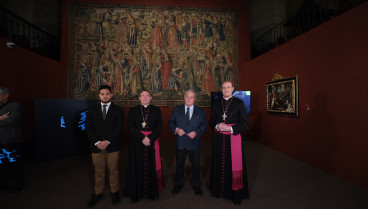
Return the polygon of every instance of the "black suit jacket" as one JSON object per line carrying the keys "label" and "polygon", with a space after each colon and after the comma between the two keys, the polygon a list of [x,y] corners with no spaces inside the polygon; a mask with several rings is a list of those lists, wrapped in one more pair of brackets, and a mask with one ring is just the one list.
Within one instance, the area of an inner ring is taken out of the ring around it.
{"label": "black suit jacket", "polygon": [[95,153],[102,152],[95,145],[96,142],[106,140],[110,142],[106,149],[106,151],[110,153],[120,150],[121,138],[120,138],[123,127],[124,119],[124,113],[122,108],[112,103],[111,104],[108,110],[105,120],[103,120],[101,103],[90,107],[87,113],[86,124],[86,132],[90,142],[91,153]]}

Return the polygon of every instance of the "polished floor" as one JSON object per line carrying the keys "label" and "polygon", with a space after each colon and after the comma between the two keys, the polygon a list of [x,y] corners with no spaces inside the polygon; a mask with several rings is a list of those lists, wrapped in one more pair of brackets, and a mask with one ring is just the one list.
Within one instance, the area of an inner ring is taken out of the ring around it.
{"label": "polished floor", "polygon": [[[175,167],[175,150],[172,142],[161,142],[161,149],[164,174],[165,188],[160,194],[160,200],[152,200],[146,199],[134,204],[130,203],[129,199],[123,198],[120,204],[116,206],[111,205],[111,197],[106,187],[104,196],[94,208],[98,209],[125,208],[178,209],[182,208],[199,209],[228,209],[235,208],[258,209],[368,209],[368,190],[316,169],[289,157],[277,151],[268,148],[256,142],[246,141],[245,151],[246,153],[248,174],[251,199],[242,201],[241,206],[236,206],[231,201],[211,197],[208,188],[210,169],[209,165],[210,159],[210,141],[204,141],[201,153],[201,174],[204,181],[202,186],[203,197],[195,196],[190,183],[190,168],[186,169],[186,182],[182,191],[174,197],[171,193],[174,185]],[[92,186],[92,167],[89,154],[70,158],[43,162],[25,161],[26,180],[24,190],[16,194],[12,193],[10,189],[0,190],[0,209],[74,209],[87,208],[87,202],[91,196]],[[120,163],[122,188],[124,184],[128,151],[125,145],[122,150]]]}

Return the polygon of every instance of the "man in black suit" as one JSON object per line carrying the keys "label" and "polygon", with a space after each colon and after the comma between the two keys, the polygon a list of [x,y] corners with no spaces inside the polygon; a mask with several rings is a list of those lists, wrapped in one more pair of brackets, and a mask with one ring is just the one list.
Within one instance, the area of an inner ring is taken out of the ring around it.
{"label": "man in black suit", "polygon": [[174,188],[172,193],[176,194],[180,192],[183,186],[184,182],[184,166],[186,155],[189,156],[192,167],[192,171],[193,175],[192,177],[195,194],[200,196],[202,195],[202,191],[200,187],[200,152],[201,142],[200,137],[204,134],[207,129],[206,115],[204,110],[194,104],[196,97],[196,93],[192,90],[186,90],[184,97],[185,104],[180,105],[175,107],[172,114],[171,118],[169,121],[169,126],[171,130],[176,136],[175,144],[177,152],[176,153],[176,162],[177,166],[176,173],[176,184]]}
{"label": "man in black suit", "polygon": [[122,108],[116,105],[111,102],[113,95],[110,87],[106,85],[102,85],[99,89],[99,96],[101,103],[97,105],[90,107],[87,114],[86,123],[86,132],[91,144],[90,148],[92,153],[92,160],[95,170],[95,182],[94,193],[91,199],[88,203],[88,207],[94,207],[103,194],[105,179],[105,172],[106,166],[109,173],[110,188],[112,195],[112,203],[115,205],[120,202],[119,188],[119,175],[118,164],[120,145],[121,141],[120,137],[124,121],[124,113]]}

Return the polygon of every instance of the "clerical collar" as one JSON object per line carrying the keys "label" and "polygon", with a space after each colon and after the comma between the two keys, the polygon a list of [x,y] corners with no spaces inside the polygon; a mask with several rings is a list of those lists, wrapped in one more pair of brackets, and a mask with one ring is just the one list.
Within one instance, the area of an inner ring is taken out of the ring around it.
{"label": "clerical collar", "polygon": [[228,98],[224,98],[222,99],[228,100],[232,98],[232,96]]}
{"label": "clerical collar", "polygon": [[141,107],[142,106],[145,108],[146,108],[150,105],[143,105],[141,103]]}

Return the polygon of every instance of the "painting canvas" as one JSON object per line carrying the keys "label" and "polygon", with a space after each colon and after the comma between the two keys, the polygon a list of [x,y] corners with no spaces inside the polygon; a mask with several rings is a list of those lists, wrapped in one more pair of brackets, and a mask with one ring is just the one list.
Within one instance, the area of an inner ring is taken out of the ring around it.
{"label": "painting canvas", "polygon": [[285,78],[276,80],[266,83],[267,107],[267,113],[274,114],[293,116],[298,116],[298,77]]}
{"label": "painting canvas", "polygon": [[210,106],[210,96],[212,92],[221,90],[221,83],[225,81],[232,81],[236,89],[238,85],[237,52],[237,10],[181,7],[103,4],[90,4],[73,2],[70,6],[70,54],[68,94],[69,98],[92,99],[97,97],[98,87],[103,84],[110,85],[113,89],[115,102],[128,106],[136,105],[138,101],[138,95],[141,90],[149,90],[153,96],[153,105],[176,105],[183,102],[183,95],[186,90],[191,89],[197,93],[197,104],[201,106]]}

